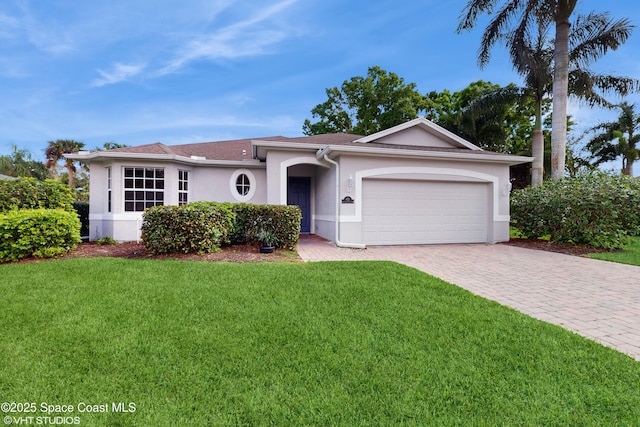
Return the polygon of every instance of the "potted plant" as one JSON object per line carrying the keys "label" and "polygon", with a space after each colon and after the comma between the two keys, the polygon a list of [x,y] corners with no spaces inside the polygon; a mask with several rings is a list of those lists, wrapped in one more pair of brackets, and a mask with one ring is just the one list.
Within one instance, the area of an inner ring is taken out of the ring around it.
{"label": "potted plant", "polygon": [[275,234],[271,231],[263,229],[258,233],[257,239],[261,242],[260,253],[270,253],[274,252],[275,246],[274,247],[275,238]]}

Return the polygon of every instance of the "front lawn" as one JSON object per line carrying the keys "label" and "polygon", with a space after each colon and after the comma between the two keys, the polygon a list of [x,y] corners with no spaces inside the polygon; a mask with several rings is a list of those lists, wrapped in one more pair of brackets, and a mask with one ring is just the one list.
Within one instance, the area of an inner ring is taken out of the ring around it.
{"label": "front lawn", "polygon": [[[44,416],[42,403],[61,406],[48,416],[78,417],[82,425],[216,426],[221,425],[637,425],[640,415],[640,362],[553,325],[538,321],[410,268],[390,262],[299,263],[293,264],[242,264],[97,258],[0,265],[0,292],[4,301],[0,316],[0,401],[36,404],[35,416]],[[1,415],[18,417],[30,414],[10,412]],[[124,413],[113,409],[136,410]]]}
{"label": "front lawn", "polygon": [[615,252],[607,252],[590,254],[589,257],[591,258],[633,265],[640,266],[640,237],[634,237],[630,239],[630,243],[621,251]]}

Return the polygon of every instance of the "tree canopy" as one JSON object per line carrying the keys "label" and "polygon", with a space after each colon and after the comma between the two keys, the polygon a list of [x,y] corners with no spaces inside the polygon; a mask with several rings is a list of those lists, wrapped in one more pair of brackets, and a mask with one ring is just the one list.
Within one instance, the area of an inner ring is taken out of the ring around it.
{"label": "tree canopy", "polygon": [[[430,102],[430,108],[427,112],[427,117],[436,123],[486,150],[515,154],[530,154],[528,143],[533,130],[531,119],[533,112],[532,102],[522,97],[505,95],[517,92],[517,87],[513,84],[503,87],[493,83],[479,80],[459,91],[452,94],[447,90],[440,92],[432,92],[427,95]],[[497,97],[498,92],[505,96]]]}
{"label": "tree canopy", "polygon": [[622,158],[622,174],[629,175],[633,175],[633,164],[640,157],[636,145],[640,140],[640,114],[635,112],[635,105],[624,102],[618,106],[620,110],[620,115],[616,121],[603,123],[592,128],[595,134],[587,144],[587,149],[592,153],[592,157],[596,165]]}
{"label": "tree canopy", "polygon": [[56,168],[58,163],[61,159],[65,159],[65,167],[68,173],[68,185],[72,190],[74,187],[74,175],[77,170],[73,160],[64,157],[65,154],[76,153],[84,148],[84,143],[79,141],[64,139],[59,139],[57,140],[48,142],[48,146],[45,151],[45,155],[47,159],[46,167],[51,169]]}
{"label": "tree canopy", "polygon": [[42,181],[50,175],[44,163],[34,160],[31,153],[25,149],[19,149],[14,144],[10,155],[4,155],[0,156],[0,173],[10,176],[17,177],[32,177]]}
{"label": "tree canopy", "polygon": [[416,83],[407,83],[395,73],[385,71],[377,66],[369,68],[366,76],[356,76],[344,81],[341,86],[326,89],[327,100],[311,109],[312,117],[318,121],[312,122],[308,119],[304,121],[303,129],[304,135],[313,135],[329,133],[350,133],[362,135],[368,135],[394,126],[415,118],[426,109],[426,99],[416,89]]}
{"label": "tree canopy", "polygon": [[[615,50],[628,39],[633,28],[628,19],[614,21],[605,13],[598,14],[592,13],[584,17],[578,17],[572,31],[571,19],[579,0],[469,0],[464,8],[458,27],[458,32],[469,30],[475,26],[479,16],[485,14],[493,16],[483,33],[478,54],[478,61],[481,67],[488,63],[491,49],[496,43],[504,42],[510,51],[512,59],[520,55],[533,27],[542,33],[554,23],[556,35],[553,39],[553,64],[552,95],[554,113],[552,127],[552,178],[557,179],[563,177],[565,170],[567,131],[566,123],[567,101],[570,85],[574,86],[574,92],[593,104],[597,103],[602,104],[603,99],[598,97],[594,87],[604,90],[613,90],[623,94],[630,89],[636,90],[639,84],[632,79],[619,79],[615,82],[608,78],[600,78],[588,72],[588,66],[611,50]],[[586,93],[579,93],[579,87],[587,89]]]}
{"label": "tree canopy", "polygon": [[486,150],[517,154],[530,154],[528,143],[533,130],[531,118],[534,114],[532,102],[522,97],[505,97],[498,102],[494,99],[490,108],[475,108],[480,100],[497,91],[511,92],[516,91],[516,86],[512,84],[503,89],[498,85],[480,80],[459,91],[452,93],[447,90],[440,92],[433,91],[425,95],[421,95],[414,83],[406,83],[397,74],[383,70],[379,67],[370,67],[366,77],[357,76],[345,81],[340,88],[335,87],[326,89],[328,99],[312,109],[313,117],[321,119],[315,123],[305,119],[303,130],[306,135],[343,132],[364,135],[368,135],[408,121],[422,114],[427,118]]}

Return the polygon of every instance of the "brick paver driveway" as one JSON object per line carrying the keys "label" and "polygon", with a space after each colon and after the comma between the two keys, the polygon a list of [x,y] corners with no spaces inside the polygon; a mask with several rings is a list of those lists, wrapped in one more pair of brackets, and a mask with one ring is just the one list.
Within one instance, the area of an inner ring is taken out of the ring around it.
{"label": "brick paver driveway", "polygon": [[472,244],[372,247],[363,250],[339,248],[329,242],[312,236],[302,238],[298,245],[298,253],[303,260],[310,261],[339,260],[391,260],[413,267],[459,286],[485,298],[493,300],[541,320],[556,324],[618,350],[640,361],[640,267],[619,264],[567,255],[503,245]]}

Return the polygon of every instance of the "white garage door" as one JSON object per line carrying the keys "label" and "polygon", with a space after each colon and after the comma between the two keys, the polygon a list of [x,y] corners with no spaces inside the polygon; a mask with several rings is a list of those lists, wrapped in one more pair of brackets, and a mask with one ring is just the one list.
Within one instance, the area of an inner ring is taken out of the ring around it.
{"label": "white garage door", "polygon": [[364,243],[372,245],[456,243],[475,243],[487,241],[488,203],[488,184],[463,182],[414,181],[402,180],[378,180],[370,179],[363,182],[362,230]]}

